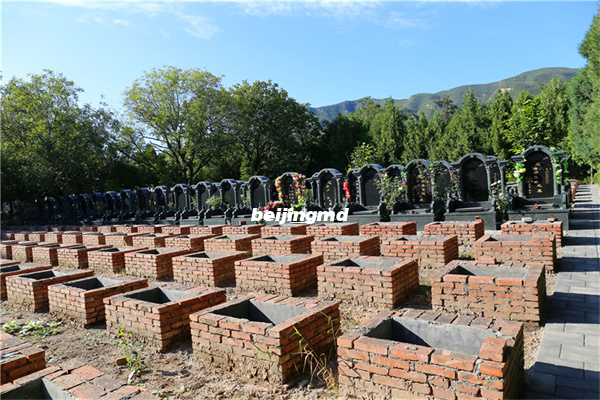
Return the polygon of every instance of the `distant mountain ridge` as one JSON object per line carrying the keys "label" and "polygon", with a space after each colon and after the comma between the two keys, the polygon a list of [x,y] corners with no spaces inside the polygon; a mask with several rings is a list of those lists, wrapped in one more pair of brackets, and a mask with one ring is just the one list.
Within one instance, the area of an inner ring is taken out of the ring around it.
{"label": "distant mountain ridge", "polygon": [[[462,106],[464,93],[471,88],[475,96],[482,103],[494,98],[498,89],[508,90],[515,101],[522,91],[528,91],[534,94],[539,94],[541,85],[547,84],[553,78],[561,78],[564,82],[577,75],[580,69],[570,68],[542,68],[536,70],[528,71],[513,77],[496,82],[485,84],[475,84],[460,86],[452,89],[440,91],[432,94],[428,93],[415,94],[408,99],[394,100],[404,112],[418,115],[422,109],[429,119],[438,107],[435,102],[445,96],[449,96],[456,105]],[[332,121],[340,113],[346,115],[355,111],[358,105],[358,100],[351,100],[332,105],[310,109],[322,120]],[[377,103],[383,105],[388,99],[372,99]]]}

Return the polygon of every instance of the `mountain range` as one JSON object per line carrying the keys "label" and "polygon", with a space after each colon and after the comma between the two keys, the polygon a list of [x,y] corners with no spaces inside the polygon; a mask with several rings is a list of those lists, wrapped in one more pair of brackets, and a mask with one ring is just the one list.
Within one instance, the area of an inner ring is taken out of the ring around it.
{"label": "mountain range", "polygon": [[[483,103],[494,98],[498,89],[507,90],[515,101],[522,91],[528,91],[535,95],[539,93],[543,85],[547,84],[552,78],[561,78],[564,82],[577,75],[579,69],[569,68],[543,68],[530,71],[496,82],[485,84],[475,84],[460,86],[455,88],[434,93],[422,93],[416,94],[407,99],[394,100],[400,107],[403,112],[416,115],[423,111],[429,119],[439,107],[437,101],[447,95],[457,106],[462,106],[464,93],[471,88],[477,99]],[[340,103],[311,109],[321,120],[331,121],[340,113],[346,115],[355,111],[360,100],[348,100]],[[388,99],[372,99],[377,103],[383,105]]]}

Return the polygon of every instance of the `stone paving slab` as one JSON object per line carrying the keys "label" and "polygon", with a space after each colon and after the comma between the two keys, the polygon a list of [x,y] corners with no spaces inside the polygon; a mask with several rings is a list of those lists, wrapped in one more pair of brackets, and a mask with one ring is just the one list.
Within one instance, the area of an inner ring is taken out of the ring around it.
{"label": "stone paving slab", "polygon": [[530,379],[525,399],[600,399],[600,230],[600,188],[596,185],[579,185],[570,229],[566,238],[562,261],[558,272],[555,293],[549,298],[547,320],[538,354]]}

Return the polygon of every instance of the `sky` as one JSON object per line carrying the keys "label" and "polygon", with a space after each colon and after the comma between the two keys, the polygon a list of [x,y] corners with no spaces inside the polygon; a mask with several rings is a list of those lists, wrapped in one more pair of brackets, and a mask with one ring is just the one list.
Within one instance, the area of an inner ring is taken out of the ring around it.
{"label": "sky", "polygon": [[598,1],[414,1],[153,1],[89,1],[67,0],[29,2],[0,0],[1,24],[1,66],[3,83],[14,76],[25,79],[46,69],[61,73],[83,90],[79,100],[97,107],[102,100],[115,110],[122,108],[122,93],[146,72],[169,65],[184,69],[199,68],[222,78],[223,86],[230,87],[245,80],[249,82],[272,80],[299,102],[318,107],[366,97],[403,99],[418,93],[432,93],[463,85],[495,82],[530,70],[547,67],[581,68],[586,62],[578,53],[578,47],[598,10]]}

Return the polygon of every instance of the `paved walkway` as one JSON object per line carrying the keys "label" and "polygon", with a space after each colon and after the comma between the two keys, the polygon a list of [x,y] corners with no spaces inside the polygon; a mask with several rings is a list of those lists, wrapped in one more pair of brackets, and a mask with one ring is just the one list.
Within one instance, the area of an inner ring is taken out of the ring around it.
{"label": "paved walkway", "polygon": [[556,398],[579,399],[600,399],[600,327],[599,323],[600,309],[600,187],[585,185],[579,187],[571,222],[571,229],[568,233],[562,261],[558,274],[554,295],[550,297],[546,323],[537,360],[534,366],[526,399],[552,399]]}

